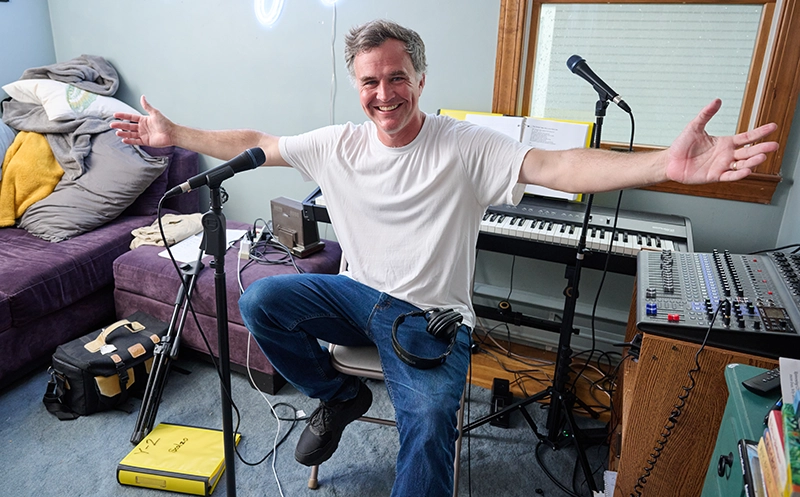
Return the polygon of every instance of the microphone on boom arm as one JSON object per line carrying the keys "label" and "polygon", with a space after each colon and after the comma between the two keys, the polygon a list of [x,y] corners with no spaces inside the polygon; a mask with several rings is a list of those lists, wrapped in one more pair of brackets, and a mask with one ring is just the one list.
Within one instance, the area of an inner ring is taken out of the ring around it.
{"label": "microphone on boom arm", "polygon": [[223,181],[238,173],[256,168],[264,163],[266,159],[264,151],[260,147],[256,147],[247,150],[230,160],[220,165],[202,173],[196,175],[165,193],[164,198],[170,198],[206,185],[217,186]]}
{"label": "microphone on boom arm", "polygon": [[631,113],[631,110],[627,103],[608,85],[591,70],[585,60],[578,55],[572,55],[567,62],[567,66],[570,71],[584,79],[592,85],[601,97],[611,101],[618,105],[623,110],[628,113]]}

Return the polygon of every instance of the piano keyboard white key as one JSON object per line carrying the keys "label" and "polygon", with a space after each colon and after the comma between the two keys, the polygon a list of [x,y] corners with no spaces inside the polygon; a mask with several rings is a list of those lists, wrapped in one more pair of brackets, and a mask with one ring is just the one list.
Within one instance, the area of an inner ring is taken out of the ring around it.
{"label": "piano keyboard white key", "polygon": [[[487,213],[480,225],[480,231],[522,239],[538,241],[551,244],[572,247],[577,247],[582,231],[582,226],[570,223],[561,223],[545,219],[536,219],[493,213]],[[676,251],[676,245],[673,241],[650,235],[620,231],[616,231],[613,243],[610,243],[612,230],[610,229],[589,226],[585,243],[588,250],[599,252],[607,252],[610,244],[612,253],[635,257],[640,250],[658,251],[665,250]]]}

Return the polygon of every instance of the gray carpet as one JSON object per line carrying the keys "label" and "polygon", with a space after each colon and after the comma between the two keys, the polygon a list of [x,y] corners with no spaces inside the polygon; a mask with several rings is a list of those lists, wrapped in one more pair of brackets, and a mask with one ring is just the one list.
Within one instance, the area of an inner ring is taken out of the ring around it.
{"label": "gray carpet", "polygon": [[[133,447],[129,440],[137,417],[136,411],[130,414],[118,411],[98,413],[71,421],[60,421],[46,411],[42,399],[48,379],[46,372],[41,370],[0,393],[0,466],[5,474],[0,492],[4,496],[92,497],[99,496],[144,497],[181,494],[120,485],[116,480],[116,465]],[[320,468],[319,489],[307,489],[309,469],[296,463],[293,456],[294,446],[305,423],[299,421],[285,443],[278,448],[275,467],[284,496],[389,496],[394,474],[394,460],[398,443],[395,428],[359,422],[350,425],[344,434],[338,451]],[[536,437],[519,412],[514,412],[509,430],[487,424],[471,430],[463,442],[459,496],[550,496],[567,495],[546,477],[535,458]],[[218,379],[212,365],[202,362],[183,360],[175,363],[192,372],[188,375],[171,372],[156,421],[221,429],[220,391]],[[257,462],[272,448],[277,423],[260,394],[249,386],[244,376],[234,373],[232,379],[233,398],[241,413],[239,452],[246,461]],[[256,467],[236,462],[236,494],[240,496],[280,496],[270,459]],[[576,460],[575,451],[570,447],[557,450],[542,447],[540,451],[546,466],[563,485],[571,489]],[[489,413],[490,391],[472,386],[466,412],[473,421]],[[287,385],[270,401],[287,403],[309,415],[317,405]],[[387,416],[393,412],[382,383],[368,382],[374,393],[374,403],[368,415]],[[586,452],[601,490],[603,468],[607,455],[606,447],[588,447]],[[546,411],[537,405],[527,407],[541,431],[545,431]],[[580,495],[591,495],[578,468],[575,478]],[[225,476],[212,495],[227,496]],[[291,417],[291,409],[278,407],[280,417]],[[283,421],[283,430],[287,430],[292,423]],[[582,425],[592,421],[580,418]]]}

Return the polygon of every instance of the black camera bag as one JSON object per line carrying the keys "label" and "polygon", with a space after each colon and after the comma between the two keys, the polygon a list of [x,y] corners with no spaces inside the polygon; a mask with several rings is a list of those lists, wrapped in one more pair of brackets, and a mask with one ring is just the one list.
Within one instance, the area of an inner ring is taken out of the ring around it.
{"label": "black camera bag", "polygon": [[48,410],[62,420],[74,419],[80,416],[111,409],[131,410],[128,401],[130,395],[141,395],[144,391],[153,361],[155,347],[166,334],[167,324],[145,313],[138,311],[130,316],[58,347],[52,358],[52,365],[49,370],[50,378],[43,401]]}

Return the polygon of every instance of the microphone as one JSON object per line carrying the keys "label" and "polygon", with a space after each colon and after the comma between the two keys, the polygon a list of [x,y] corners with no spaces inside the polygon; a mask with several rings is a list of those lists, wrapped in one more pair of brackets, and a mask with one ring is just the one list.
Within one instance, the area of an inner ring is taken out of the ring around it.
{"label": "microphone", "polygon": [[627,103],[612,89],[590,69],[588,65],[584,59],[578,55],[572,55],[567,62],[567,66],[571,71],[584,79],[591,84],[600,95],[613,102],[626,112],[631,114],[631,110]]}
{"label": "microphone", "polygon": [[218,186],[223,181],[231,177],[237,173],[253,169],[261,165],[265,162],[266,158],[264,151],[259,147],[255,147],[247,150],[230,160],[201,174],[196,175],[165,193],[164,199],[170,198],[206,185]]}

